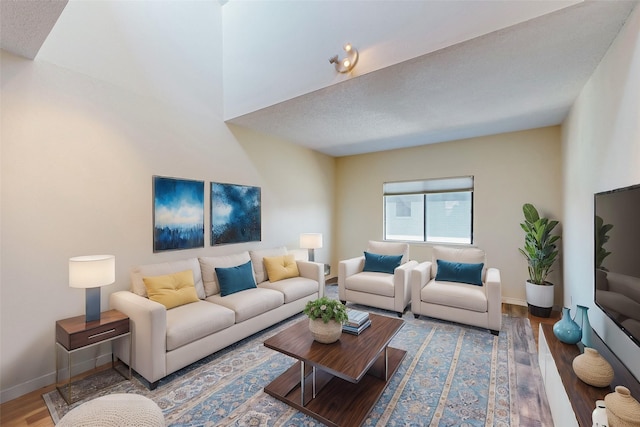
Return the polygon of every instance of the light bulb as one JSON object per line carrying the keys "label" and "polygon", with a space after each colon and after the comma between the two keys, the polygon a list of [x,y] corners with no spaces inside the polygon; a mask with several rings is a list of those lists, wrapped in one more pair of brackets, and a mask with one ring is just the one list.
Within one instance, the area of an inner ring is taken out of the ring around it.
{"label": "light bulb", "polygon": [[343,66],[348,69],[350,67],[351,63],[349,59],[344,59],[343,62]]}
{"label": "light bulb", "polygon": [[352,47],[350,43],[346,43],[348,44],[345,44],[344,49],[346,52],[350,52],[352,48]]}

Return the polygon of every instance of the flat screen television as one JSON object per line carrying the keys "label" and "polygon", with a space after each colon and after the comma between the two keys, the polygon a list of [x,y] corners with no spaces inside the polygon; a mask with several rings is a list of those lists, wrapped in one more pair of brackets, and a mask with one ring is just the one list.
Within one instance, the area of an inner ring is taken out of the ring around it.
{"label": "flat screen television", "polygon": [[594,230],[595,242],[594,246],[595,276],[595,303],[617,326],[627,334],[636,345],[640,346],[640,185],[632,186],[595,194],[594,198],[595,212]]}

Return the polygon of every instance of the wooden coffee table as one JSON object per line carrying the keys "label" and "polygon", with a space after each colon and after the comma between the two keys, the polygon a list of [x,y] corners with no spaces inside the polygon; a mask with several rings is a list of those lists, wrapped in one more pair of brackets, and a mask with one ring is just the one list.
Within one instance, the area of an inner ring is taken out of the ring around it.
{"label": "wooden coffee table", "polygon": [[358,336],[342,332],[340,340],[331,344],[324,344],[314,341],[308,327],[309,319],[304,319],[263,342],[265,346],[299,360],[294,365],[264,388],[265,392],[276,398],[330,426],[360,426],[376,403],[388,384],[388,380],[396,371],[405,356],[406,351],[387,346],[405,322],[399,318],[370,314],[371,325]]}

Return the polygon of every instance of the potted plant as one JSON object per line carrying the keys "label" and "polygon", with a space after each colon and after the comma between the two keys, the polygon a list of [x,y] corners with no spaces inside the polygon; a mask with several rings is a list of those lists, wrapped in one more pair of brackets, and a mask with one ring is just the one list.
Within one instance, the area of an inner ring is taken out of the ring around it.
{"label": "potted plant", "polygon": [[528,264],[529,280],[526,281],[526,297],[530,314],[540,317],[549,317],[553,306],[554,294],[554,285],[546,280],[557,258],[559,251],[556,245],[561,236],[550,234],[557,225],[558,221],[540,217],[535,207],[528,203],[523,205],[523,210],[525,221],[520,224],[525,233],[524,248],[519,248],[519,250],[527,260]]}
{"label": "potted plant", "polygon": [[309,317],[309,328],[316,341],[327,344],[338,340],[342,332],[342,324],[348,320],[347,310],[344,304],[337,300],[331,299],[327,297],[323,297],[312,301],[307,302],[303,312]]}

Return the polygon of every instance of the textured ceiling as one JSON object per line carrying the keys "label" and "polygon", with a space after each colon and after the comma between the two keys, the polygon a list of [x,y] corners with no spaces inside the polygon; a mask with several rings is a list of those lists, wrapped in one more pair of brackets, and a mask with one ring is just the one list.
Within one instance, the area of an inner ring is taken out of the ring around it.
{"label": "textured ceiling", "polygon": [[0,39],[2,49],[33,60],[52,29],[69,0],[30,1],[24,0],[0,0]]}
{"label": "textured ceiling", "polygon": [[264,133],[278,136],[334,156],[340,156],[392,149],[559,124],[604,55],[637,2],[611,1],[589,1],[428,54],[232,119],[227,121]]}

